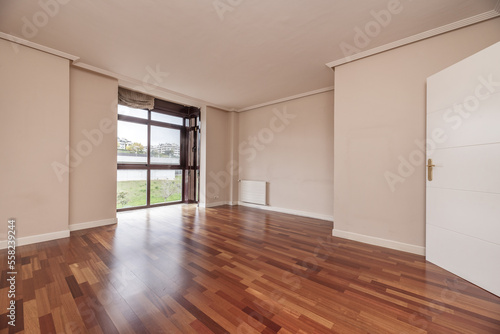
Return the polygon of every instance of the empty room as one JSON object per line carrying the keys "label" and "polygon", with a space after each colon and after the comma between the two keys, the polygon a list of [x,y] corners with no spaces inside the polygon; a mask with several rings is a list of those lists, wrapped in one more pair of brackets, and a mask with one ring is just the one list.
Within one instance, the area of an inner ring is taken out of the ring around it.
{"label": "empty room", "polygon": [[363,333],[382,334],[445,333],[500,333],[500,0],[275,0],[146,0],[142,1],[38,0],[0,0],[0,216],[0,334],[15,333],[237,333]]}

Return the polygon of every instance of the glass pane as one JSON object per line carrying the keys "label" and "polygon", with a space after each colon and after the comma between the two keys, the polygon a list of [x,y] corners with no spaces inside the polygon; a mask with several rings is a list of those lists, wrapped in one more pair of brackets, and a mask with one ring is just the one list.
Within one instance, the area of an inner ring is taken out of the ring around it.
{"label": "glass pane", "polygon": [[151,195],[150,203],[153,204],[168,203],[166,202],[181,201],[182,199],[182,170],[151,170]]}
{"label": "glass pane", "polygon": [[160,127],[155,126],[151,126],[151,149],[150,156],[152,165],[153,164],[180,165],[180,130]]}
{"label": "glass pane", "polygon": [[151,119],[155,121],[163,122],[178,125],[183,125],[183,118],[164,114],[155,112],[152,112],[151,115]]}
{"label": "glass pane", "polygon": [[195,148],[196,144],[194,140],[196,138],[194,137],[195,131],[193,130],[189,130],[188,135],[188,142],[187,165],[191,167],[194,165],[194,158],[196,153],[196,149]]}
{"label": "glass pane", "polygon": [[148,119],[148,112],[147,110],[131,108],[126,106],[120,105],[118,105],[118,114],[122,115],[135,117],[143,119]]}
{"label": "glass pane", "polygon": [[147,163],[147,125],[134,123],[123,121],[118,121],[117,137],[117,159],[118,163]]}
{"label": "glass pane", "polygon": [[117,170],[117,209],[140,206],[145,206],[147,203],[147,170]]}

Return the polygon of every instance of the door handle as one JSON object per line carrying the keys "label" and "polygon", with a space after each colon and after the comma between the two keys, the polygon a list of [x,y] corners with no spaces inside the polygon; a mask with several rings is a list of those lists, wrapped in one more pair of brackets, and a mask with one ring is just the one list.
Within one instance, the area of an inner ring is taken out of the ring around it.
{"label": "door handle", "polygon": [[432,163],[432,159],[428,159],[428,164],[426,165],[428,169],[428,181],[432,181],[433,179],[433,167],[435,167],[434,163],[433,165]]}

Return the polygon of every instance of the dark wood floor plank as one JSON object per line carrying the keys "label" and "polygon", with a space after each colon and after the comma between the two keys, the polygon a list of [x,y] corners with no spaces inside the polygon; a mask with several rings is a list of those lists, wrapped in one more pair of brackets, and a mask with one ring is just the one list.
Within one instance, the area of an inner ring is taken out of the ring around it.
{"label": "dark wood floor plank", "polygon": [[56,334],[56,331],[54,323],[52,316],[53,315],[49,313],[39,318],[40,328],[40,332],[43,333],[52,334]]}
{"label": "dark wood floor plank", "polygon": [[70,290],[72,295],[75,299],[82,296],[83,294],[77,281],[73,274],[69,276],[65,278],[68,286]]}
{"label": "dark wood floor plank", "polygon": [[198,308],[189,301],[182,296],[177,296],[173,298],[183,307],[197,319],[201,322],[211,331],[216,334],[224,334],[229,332]]}

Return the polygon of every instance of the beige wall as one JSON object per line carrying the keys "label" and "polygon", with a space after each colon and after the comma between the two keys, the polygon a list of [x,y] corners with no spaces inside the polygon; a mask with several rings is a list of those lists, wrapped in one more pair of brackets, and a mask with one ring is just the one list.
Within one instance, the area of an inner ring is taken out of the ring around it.
{"label": "beige wall", "polygon": [[17,219],[17,237],[20,238],[42,234],[68,231],[68,172],[58,177],[53,168],[53,164],[58,162],[64,165],[69,141],[69,61],[52,55],[19,45],[13,48],[10,42],[0,39],[0,140],[2,147],[0,182],[0,240],[6,240],[7,219],[13,217]]}
{"label": "beige wall", "polygon": [[[424,160],[417,164],[414,171],[401,169],[404,182],[392,182],[392,189],[386,178],[399,174],[400,159],[416,161],[419,146],[415,143],[425,139],[425,126],[426,78],[452,64],[500,40],[500,19],[494,19],[340,66],[335,69],[335,130],[334,229],[348,233],[343,235],[360,239],[355,234],[388,240],[414,246],[410,251],[423,250],[425,223],[425,179]],[[391,244],[397,248],[402,245]]]}
{"label": "beige wall", "polygon": [[231,153],[231,135],[232,113],[211,107],[206,107],[205,123],[201,133],[206,132],[206,171],[206,186],[205,190],[206,200],[206,205],[220,204],[225,203],[230,201],[232,180],[232,174],[230,169]]}
{"label": "beige wall", "polygon": [[239,113],[239,131],[238,135],[240,179],[268,181],[268,204],[272,207],[309,213],[327,218],[333,216],[333,93],[331,91]]}
{"label": "beige wall", "polygon": [[69,217],[69,224],[85,223],[116,218],[116,168],[117,164],[116,149],[117,96],[118,84],[117,80],[77,68],[71,68],[70,115],[70,145],[73,150],[70,178]]}
{"label": "beige wall", "polygon": [[227,168],[232,177],[229,190],[229,197],[231,204],[237,205],[239,198],[239,182],[238,184],[239,176],[239,149],[238,145],[239,135],[239,113],[231,112],[230,114],[229,121],[230,131],[229,129],[230,146],[229,157],[230,163]]}

